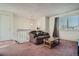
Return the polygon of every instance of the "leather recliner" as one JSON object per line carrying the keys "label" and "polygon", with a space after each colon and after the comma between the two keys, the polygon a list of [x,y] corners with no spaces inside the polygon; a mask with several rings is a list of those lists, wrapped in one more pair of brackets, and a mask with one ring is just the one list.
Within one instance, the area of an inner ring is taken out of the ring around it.
{"label": "leather recliner", "polygon": [[30,37],[30,42],[34,43],[35,44],[42,44],[44,39],[49,38],[50,38],[50,37],[49,33],[48,33],[41,31],[32,31],[29,33]]}

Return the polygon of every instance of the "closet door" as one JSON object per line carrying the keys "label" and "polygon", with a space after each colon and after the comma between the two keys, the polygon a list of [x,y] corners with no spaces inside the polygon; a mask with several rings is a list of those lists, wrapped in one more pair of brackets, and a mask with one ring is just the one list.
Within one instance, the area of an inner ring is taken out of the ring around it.
{"label": "closet door", "polygon": [[1,41],[5,40],[9,40],[10,38],[10,17],[7,15],[0,15],[0,40],[3,40]]}

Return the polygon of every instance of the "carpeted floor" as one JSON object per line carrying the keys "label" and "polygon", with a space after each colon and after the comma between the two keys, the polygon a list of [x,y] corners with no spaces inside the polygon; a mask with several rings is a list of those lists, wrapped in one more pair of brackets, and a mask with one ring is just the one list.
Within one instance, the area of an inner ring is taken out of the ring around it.
{"label": "carpeted floor", "polygon": [[36,45],[32,43],[26,42],[28,43],[18,44],[14,41],[6,41],[0,42],[0,55],[3,56],[77,56],[77,43],[73,41],[71,41],[61,40],[61,41],[60,45],[57,46],[51,49],[48,48],[43,46],[44,45]]}

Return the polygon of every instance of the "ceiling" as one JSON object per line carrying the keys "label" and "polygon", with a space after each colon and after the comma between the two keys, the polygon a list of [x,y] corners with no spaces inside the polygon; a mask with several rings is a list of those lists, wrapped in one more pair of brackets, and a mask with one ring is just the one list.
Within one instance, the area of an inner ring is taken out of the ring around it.
{"label": "ceiling", "polygon": [[19,15],[26,16],[24,17],[29,16],[54,16],[55,15],[64,13],[72,11],[77,10],[79,9],[79,3],[3,3],[5,4],[1,3],[0,4],[0,10],[9,11]]}

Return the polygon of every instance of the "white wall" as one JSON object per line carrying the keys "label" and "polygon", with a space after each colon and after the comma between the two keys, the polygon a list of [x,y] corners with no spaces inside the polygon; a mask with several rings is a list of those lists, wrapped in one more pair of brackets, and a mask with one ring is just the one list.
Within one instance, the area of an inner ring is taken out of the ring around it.
{"label": "white wall", "polygon": [[49,32],[49,28],[51,28],[49,26],[50,18],[46,16],[42,16],[44,17],[39,17],[36,19],[37,27],[38,27],[42,30],[46,32]]}
{"label": "white wall", "polygon": [[41,28],[39,29],[45,31],[46,31],[45,24],[45,17],[39,17],[35,20],[37,20],[36,24],[37,22],[37,27]]}
{"label": "white wall", "polygon": [[24,18],[26,17],[17,16],[15,15],[14,19],[15,23],[14,21],[15,27],[17,29],[37,29],[35,28],[40,27],[41,30],[45,30],[46,29],[45,26],[46,25],[45,22],[45,17],[41,17],[33,18],[26,18],[28,17]]}
{"label": "white wall", "polygon": [[16,23],[15,27],[18,29],[34,29],[35,27],[35,22],[34,24],[35,20],[34,19],[30,19],[19,16],[15,16],[15,25]]}
{"label": "white wall", "polygon": [[77,31],[73,30],[75,31],[70,30],[72,31],[64,30],[60,30],[60,37],[63,39],[68,40],[77,41],[77,40],[79,37],[79,31]]}
{"label": "white wall", "polygon": [[[77,40],[79,37],[79,31],[71,31],[67,30],[69,31],[64,30],[60,30],[60,38],[62,39],[74,41],[78,41]],[[50,29],[50,33],[52,36],[52,30],[54,22],[53,22],[55,17],[68,16],[72,16],[77,15],[78,17],[79,13],[78,15],[79,11],[79,10],[75,11],[68,13],[70,12],[62,14],[61,14],[54,16],[50,17],[50,22],[49,27],[50,25],[49,31]]]}

